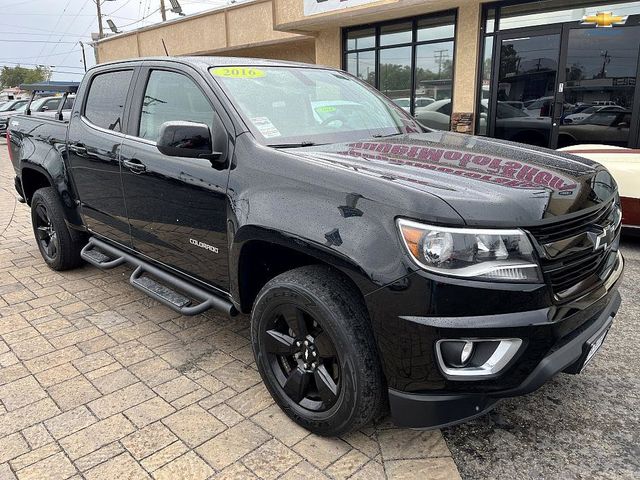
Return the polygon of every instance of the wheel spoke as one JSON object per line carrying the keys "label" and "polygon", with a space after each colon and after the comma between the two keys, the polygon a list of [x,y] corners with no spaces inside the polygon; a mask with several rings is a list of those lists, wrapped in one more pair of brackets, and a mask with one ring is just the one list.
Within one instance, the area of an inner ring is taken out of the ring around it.
{"label": "wheel spoke", "polygon": [[304,313],[298,308],[292,305],[282,308],[282,315],[289,327],[294,333],[297,338],[303,338],[307,335],[307,331],[306,322],[304,317]]}
{"label": "wheel spoke", "polygon": [[317,348],[320,358],[332,358],[337,356],[335,348],[332,341],[327,333],[323,331],[315,337],[315,344]]}
{"label": "wheel spoke", "polygon": [[57,252],[58,245],[57,244],[57,235],[55,231],[51,234],[49,241],[49,246],[51,247],[53,254],[52,252],[51,256],[55,256]]}
{"label": "wheel spoke", "polygon": [[46,212],[43,206],[39,204],[36,210],[36,213],[38,217],[44,225],[48,225],[48,220]]}
{"label": "wheel spoke", "polygon": [[289,335],[273,330],[266,331],[265,343],[266,351],[270,353],[278,354],[282,354],[284,355],[293,353],[295,339]]}
{"label": "wheel spoke", "polygon": [[297,403],[298,403],[305,397],[310,379],[310,374],[299,367],[297,367],[290,373],[284,385],[285,392]]}
{"label": "wheel spoke", "polygon": [[324,365],[320,365],[314,372],[314,376],[318,392],[325,403],[331,403],[335,401],[338,391],[338,387]]}

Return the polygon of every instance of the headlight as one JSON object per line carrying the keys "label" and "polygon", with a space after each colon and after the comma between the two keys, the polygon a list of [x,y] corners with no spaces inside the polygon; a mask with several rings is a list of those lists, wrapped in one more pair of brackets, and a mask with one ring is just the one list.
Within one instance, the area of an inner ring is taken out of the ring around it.
{"label": "headlight", "polygon": [[543,282],[540,269],[534,257],[532,244],[522,230],[515,230],[451,228],[426,225],[411,221],[400,219],[398,225],[403,242],[416,263],[425,270],[441,274],[458,277],[481,280],[534,283]]}

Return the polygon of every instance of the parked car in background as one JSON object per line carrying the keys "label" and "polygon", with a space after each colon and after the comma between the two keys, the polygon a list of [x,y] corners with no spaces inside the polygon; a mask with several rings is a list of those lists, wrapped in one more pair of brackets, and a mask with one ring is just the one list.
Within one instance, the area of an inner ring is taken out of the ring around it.
{"label": "parked car in background", "polygon": [[580,156],[598,162],[607,168],[617,182],[622,206],[622,225],[629,232],[640,234],[640,149],[633,149],[615,146],[592,144],[582,144],[558,149],[560,151]]}
{"label": "parked car in background", "polygon": [[[542,146],[546,145],[549,131],[551,127],[551,117],[533,117],[516,107],[510,102],[498,102],[496,113],[495,132],[498,137],[508,140]],[[438,130],[449,130],[451,115],[451,99],[444,99],[435,102],[421,109],[416,109],[415,118],[426,127]],[[486,128],[488,112],[488,100],[481,100],[480,115],[480,128]]]}
{"label": "parked car in background", "polygon": [[21,107],[27,104],[28,99],[22,99],[20,100],[10,100],[2,103],[0,107],[0,135],[4,135],[6,133],[7,127],[8,118],[17,110]]}
{"label": "parked car in background", "polygon": [[[42,97],[31,102],[30,110],[32,114],[39,116],[55,117],[63,97],[59,96],[52,96],[50,97]],[[25,113],[29,100],[19,100],[14,102],[21,102],[19,107],[13,110],[3,111],[0,108],[0,135],[5,135],[7,130],[8,123],[11,117],[20,114]],[[61,112],[63,116],[68,115],[72,109],[74,97],[69,95],[66,99]]]}
{"label": "parked car in background", "polygon": [[[424,107],[434,102],[435,99],[428,97],[416,97],[414,102],[415,110],[419,108]],[[406,97],[400,98],[392,99],[393,102],[407,112],[410,113],[410,98]]]}
{"label": "parked car in background", "polygon": [[624,146],[628,144],[632,114],[631,110],[608,110],[612,107],[605,107],[599,111],[590,115],[581,121],[570,124],[561,125],[559,129],[558,140],[558,145],[560,148],[572,145],[589,143],[595,138],[607,145]]}
{"label": "parked car in background", "polygon": [[564,124],[578,123],[586,119],[593,114],[597,112],[604,111],[611,112],[618,111],[625,111],[625,108],[620,106],[597,106],[593,105],[578,112],[567,115],[562,119]]}

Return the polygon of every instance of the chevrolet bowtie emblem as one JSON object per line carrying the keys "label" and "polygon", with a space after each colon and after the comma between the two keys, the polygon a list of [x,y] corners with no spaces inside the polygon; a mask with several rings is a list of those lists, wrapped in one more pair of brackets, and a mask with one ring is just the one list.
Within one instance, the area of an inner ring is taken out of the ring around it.
{"label": "chevrolet bowtie emblem", "polygon": [[582,25],[596,25],[596,27],[611,27],[614,25],[623,25],[626,23],[628,16],[621,16],[613,15],[612,12],[599,12],[595,15],[585,15],[582,20]]}
{"label": "chevrolet bowtie emblem", "polygon": [[610,245],[613,239],[614,229],[610,226],[606,226],[600,233],[594,232],[587,232],[588,237],[593,246],[594,251],[602,248],[605,249]]}

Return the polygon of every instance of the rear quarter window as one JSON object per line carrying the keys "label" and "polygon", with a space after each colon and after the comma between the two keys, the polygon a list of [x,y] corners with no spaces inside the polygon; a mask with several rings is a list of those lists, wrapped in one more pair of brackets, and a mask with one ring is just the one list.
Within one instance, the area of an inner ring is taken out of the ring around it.
{"label": "rear quarter window", "polygon": [[96,126],[111,130],[118,132],[122,132],[122,123],[125,104],[133,72],[132,70],[124,70],[122,71],[108,72],[96,75],[92,80],[90,86],[86,99],[84,110],[84,115],[87,120]]}

